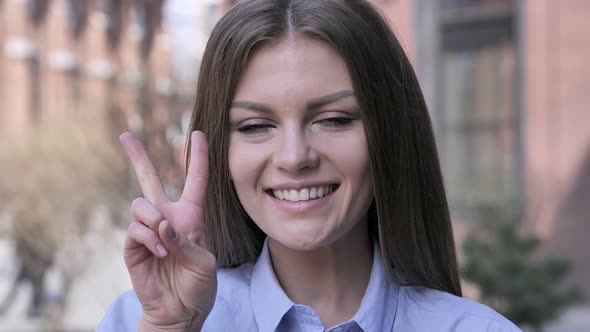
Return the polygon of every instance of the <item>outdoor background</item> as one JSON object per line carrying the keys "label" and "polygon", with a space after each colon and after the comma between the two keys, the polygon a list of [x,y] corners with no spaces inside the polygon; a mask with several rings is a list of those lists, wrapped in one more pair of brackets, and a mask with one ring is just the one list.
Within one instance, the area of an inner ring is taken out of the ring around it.
{"label": "outdoor background", "polygon": [[[201,0],[0,0],[0,331],[92,331],[114,298],[131,287],[122,257],[122,246],[129,219],[129,203],[141,193],[117,138],[120,133],[130,129],[143,140],[162,177],[168,194],[174,198],[182,187],[184,147],[202,51],[212,27],[234,1]],[[590,0],[372,0],[389,19],[418,73],[435,128],[460,259],[466,297],[483,301],[530,330],[544,326],[546,331],[575,332],[590,331],[590,102]]]}

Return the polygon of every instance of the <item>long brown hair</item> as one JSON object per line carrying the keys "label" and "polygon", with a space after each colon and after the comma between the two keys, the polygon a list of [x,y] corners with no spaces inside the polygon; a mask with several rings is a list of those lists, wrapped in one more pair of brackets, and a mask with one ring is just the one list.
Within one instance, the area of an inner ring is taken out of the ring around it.
{"label": "long brown hair", "polygon": [[260,47],[294,33],[318,39],[332,46],[347,63],[363,118],[369,151],[375,199],[369,210],[370,235],[379,242],[386,268],[393,281],[403,285],[422,286],[441,290],[461,296],[452,229],[433,132],[426,106],[415,74],[405,52],[382,16],[365,0],[246,0],[237,3],[216,25],[208,42],[202,63],[190,132],[201,129],[209,139],[210,177],[205,211],[207,232],[210,248],[221,267],[235,266],[255,260],[260,253],[265,236],[243,209],[232,185],[228,163],[228,115],[237,84],[250,56]]}

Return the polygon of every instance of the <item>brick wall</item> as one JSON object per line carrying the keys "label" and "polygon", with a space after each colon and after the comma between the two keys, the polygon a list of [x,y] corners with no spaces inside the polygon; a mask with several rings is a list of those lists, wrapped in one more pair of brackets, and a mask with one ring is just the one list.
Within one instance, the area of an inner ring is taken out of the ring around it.
{"label": "brick wall", "polygon": [[525,127],[525,160],[529,219],[536,229],[547,241],[546,253],[567,256],[573,261],[574,271],[571,278],[586,289],[586,294],[590,294],[590,287],[587,282],[590,278],[590,248],[587,239],[590,234],[590,211],[587,206],[590,201],[590,117],[590,95],[587,90],[590,85],[590,39],[587,34],[590,29],[590,2],[582,0],[561,1],[539,0],[525,0],[524,25],[525,32],[524,77],[525,105],[523,114]]}
{"label": "brick wall", "polygon": [[393,1],[389,0],[370,0],[384,15],[388,20],[393,30],[403,47],[410,60],[414,63],[416,48],[415,23],[414,0],[397,0]]}
{"label": "brick wall", "polygon": [[[167,129],[180,121],[180,113],[174,102],[177,93],[172,75],[168,37],[157,20],[149,22],[154,28],[140,28],[131,11],[133,0],[116,1],[121,14],[121,27],[115,34],[120,38],[108,39],[109,16],[99,8],[99,1],[87,0],[86,25],[77,39],[68,23],[68,9],[66,0],[52,0],[44,18],[36,28],[27,13],[27,2],[23,0],[3,0],[0,5],[0,93],[3,105],[0,109],[0,132],[24,132],[31,129],[35,121],[49,125],[74,116],[84,118],[90,123],[88,130],[97,130],[115,140],[122,131],[131,129],[139,133],[149,129],[146,141],[149,153],[153,156],[164,156],[156,161],[158,169],[164,174],[164,181],[174,186],[179,186],[182,179],[182,166],[177,158],[165,157],[163,152],[171,149]],[[148,30],[153,31],[153,42],[149,52],[141,54],[142,44],[149,35]],[[156,12],[162,10],[161,1],[140,2]],[[32,69],[32,59],[37,59],[38,67],[36,73]],[[176,155],[176,151],[170,151],[170,155]],[[191,99],[189,95],[180,99]],[[193,93],[191,88],[186,93]]]}

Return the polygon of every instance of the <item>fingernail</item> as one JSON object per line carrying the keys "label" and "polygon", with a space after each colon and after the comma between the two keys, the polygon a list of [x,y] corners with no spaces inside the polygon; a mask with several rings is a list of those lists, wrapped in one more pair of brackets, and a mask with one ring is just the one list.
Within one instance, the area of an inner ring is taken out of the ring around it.
{"label": "fingernail", "polygon": [[119,135],[119,141],[123,142],[122,141],[126,138],[125,137],[129,135],[129,132],[123,132],[123,133]]}
{"label": "fingernail", "polygon": [[168,253],[166,249],[164,248],[162,244],[158,243],[156,246],[156,249],[160,255],[161,256],[163,257],[167,255]]}
{"label": "fingernail", "polygon": [[168,224],[166,229],[168,237],[173,240],[175,240],[177,236],[177,234],[170,224]]}
{"label": "fingernail", "polygon": [[205,134],[201,131],[196,130],[191,133],[191,142],[195,142],[197,138],[197,136],[201,135],[206,142],[207,140],[207,138]]}

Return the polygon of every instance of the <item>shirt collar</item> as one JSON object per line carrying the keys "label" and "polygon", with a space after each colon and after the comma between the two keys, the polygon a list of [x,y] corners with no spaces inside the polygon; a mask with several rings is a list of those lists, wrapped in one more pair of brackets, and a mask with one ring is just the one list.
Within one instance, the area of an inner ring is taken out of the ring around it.
{"label": "shirt collar", "polygon": [[[369,283],[358,310],[352,319],[366,332],[379,331],[391,331],[397,307],[398,295],[398,286],[392,282],[384,268],[379,246],[375,244],[372,268]],[[264,243],[262,251],[252,271],[251,292],[251,301],[255,319],[260,331],[275,331],[284,315],[295,305],[289,298],[280,286],[273,269],[268,247],[268,238]]]}
{"label": "shirt collar", "polygon": [[273,269],[268,248],[268,238],[264,243],[261,253],[256,263],[253,268],[251,286],[251,302],[256,322],[261,332],[267,332],[275,331],[284,315],[294,304],[282,289],[277,279]]}
{"label": "shirt collar", "polygon": [[353,317],[352,320],[356,322],[365,332],[382,331],[391,331],[392,329],[397,307],[398,297],[398,286],[392,282],[384,267],[379,246],[376,242],[374,245],[374,255],[372,269],[369,283],[362,300],[359,309]]}

